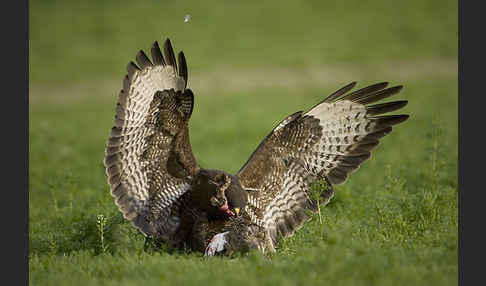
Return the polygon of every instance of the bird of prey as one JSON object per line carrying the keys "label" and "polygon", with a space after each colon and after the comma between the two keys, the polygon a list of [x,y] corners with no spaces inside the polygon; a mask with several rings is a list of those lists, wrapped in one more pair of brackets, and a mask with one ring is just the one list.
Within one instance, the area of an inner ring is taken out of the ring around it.
{"label": "bird of prey", "polygon": [[146,236],[174,248],[189,248],[210,255],[220,252],[224,254],[256,249],[263,253],[274,252],[279,238],[293,235],[317,210],[317,202],[310,193],[313,182],[320,181],[327,185],[320,193],[320,205],[326,204],[334,194],[333,185],[344,183],[350,174],[370,157],[370,151],[378,145],[380,139],[392,131],[392,126],[405,121],[409,115],[379,115],[400,109],[408,103],[404,100],[369,105],[400,92],[402,86],[388,87],[386,82],[374,84],[352,92],[355,82],[348,84],[330,95],[306,112],[299,111],[286,117],[269,133],[235,175],[223,171],[206,169],[198,165],[191,148],[188,126],[194,105],[194,93],[187,88],[188,72],[185,55],[181,51],[176,59],[170,40],[166,39],[162,52],[156,40],[151,49],[152,62],[142,50],[137,53],[135,62],[129,62],[117,103],[114,124],[106,145],[104,162],[111,194],[124,217]]}

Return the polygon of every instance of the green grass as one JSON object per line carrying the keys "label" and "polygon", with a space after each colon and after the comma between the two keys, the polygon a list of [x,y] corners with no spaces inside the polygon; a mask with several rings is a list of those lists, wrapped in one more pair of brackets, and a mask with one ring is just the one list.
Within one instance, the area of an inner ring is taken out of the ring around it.
{"label": "green grass", "polygon": [[[30,1],[30,88],[29,147],[29,279],[32,285],[253,285],[456,285],[458,277],[457,118],[457,3],[452,1],[375,1],[372,6],[358,0],[337,4],[306,1],[298,5],[290,1],[275,6],[265,1],[250,5],[211,1],[198,3],[149,1],[137,2],[111,1],[95,2]],[[343,185],[336,187],[335,197],[321,211],[322,225],[317,215],[294,236],[282,241],[270,262],[257,253],[232,259],[226,258],[203,259],[199,254],[144,251],[144,238],[123,220],[109,193],[103,166],[104,148],[114,117],[115,104],[126,64],[140,48],[147,50],[153,40],[171,35],[177,50],[183,49],[188,59],[189,85],[195,93],[196,106],[190,124],[191,143],[198,162],[204,167],[236,172],[264,137],[282,118],[296,111],[308,108],[344,84],[357,79],[359,86],[377,81],[390,80],[392,84],[402,84],[406,87],[396,98],[408,99],[410,104],[403,110],[412,116],[385,138],[369,160]],[[298,80],[278,79],[279,71],[290,71]],[[182,23],[185,13],[192,16],[190,23]],[[227,88],[233,77],[241,77]],[[99,215],[104,215],[104,224],[99,223]],[[224,78],[219,83],[211,76]]]}
{"label": "green grass", "polygon": [[[134,55],[140,49],[148,49],[154,40],[171,37],[178,50],[183,49],[192,71],[203,72],[224,67],[239,70],[246,68],[290,68],[352,63],[372,63],[395,60],[416,60],[457,58],[457,1],[394,1],[380,0],[369,3],[358,0],[335,2],[323,1],[279,1],[278,5],[273,1],[157,1],[153,0],[137,1],[60,1],[30,0],[30,78],[33,82],[40,81],[52,83],[65,82],[76,82],[103,77],[118,77],[128,62],[127,55]],[[192,15],[188,24],[183,21],[186,14]]]}

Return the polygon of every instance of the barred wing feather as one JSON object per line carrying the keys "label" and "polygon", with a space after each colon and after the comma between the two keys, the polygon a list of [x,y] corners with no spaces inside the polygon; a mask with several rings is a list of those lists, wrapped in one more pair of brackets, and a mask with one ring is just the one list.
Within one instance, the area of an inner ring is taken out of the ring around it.
{"label": "barred wing feather", "polygon": [[356,170],[365,161],[370,158],[370,151],[379,144],[379,139],[392,131],[392,126],[406,120],[409,115],[398,115],[376,116],[380,114],[397,110],[405,106],[408,101],[397,101],[373,105],[367,105],[396,94],[401,90],[401,86],[386,88],[388,83],[379,83],[348,93],[355,86],[354,82],[335,92],[305,113],[301,111],[287,117],[264,139],[237,174],[244,189],[248,190],[249,202],[245,210],[249,215],[253,223],[265,228],[275,245],[279,236],[283,237],[291,235],[310,217],[309,211],[317,211],[316,202],[310,198],[310,184],[317,180],[324,180],[331,186],[321,194],[323,203],[327,203],[333,195],[332,185],[345,182],[349,174]]}
{"label": "barred wing feather", "polygon": [[115,121],[106,146],[104,162],[111,193],[124,217],[145,234],[168,241],[179,227],[179,210],[181,206],[181,196],[190,189],[191,182],[199,167],[193,155],[189,140],[188,122],[192,113],[194,97],[191,91],[186,89],[187,79],[187,68],[183,52],[179,53],[179,68],[169,39],[164,43],[164,57],[156,41],[151,50],[153,64],[142,50],[136,56],[136,63],[130,62],[127,67],[128,74],[125,76],[116,109]]}

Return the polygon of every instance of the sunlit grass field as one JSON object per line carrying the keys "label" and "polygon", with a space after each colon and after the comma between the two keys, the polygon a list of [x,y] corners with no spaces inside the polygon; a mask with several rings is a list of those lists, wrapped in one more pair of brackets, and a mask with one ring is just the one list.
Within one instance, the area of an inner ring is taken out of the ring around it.
{"label": "sunlit grass field", "polygon": [[[256,2],[214,1],[163,3],[159,1],[38,1],[30,1],[29,212],[29,279],[31,285],[365,285],[456,285],[458,276],[457,121],[458,98],[457,61],[457,1],[374,1],[370,4],[360,1],[333,2],[311,1]],[[379,81],[390,81],[391,85],[404,84],[404,90],[394,98],[410,100],[403,111],[412,117],[395,128],[374,151],[372,157],[343,185],[337,186],[335,198],[322,211],[322,225],[316,216],[292,237],[283,240],[269,261],[257,253],[234,258],[203,259],[201,254],[144,250],[144,237],[123,220],[110,195],[103,166],[104,148],[114,117],[115,105],[127,64],[140,48],[147,51],[154,40],[162,41],[169,36],[176,51],[184,50],[189,66],[189,87],[195,92],[195,106],[190,125],[190,136],[195,156],[201,166],[235,172],[242,166],[259,143],[281,119],[298,110],[306,110],[340,87],[352,81],[358,81],[358,88]],[[191,21],[183,23],[186,14],[191,15]]]}

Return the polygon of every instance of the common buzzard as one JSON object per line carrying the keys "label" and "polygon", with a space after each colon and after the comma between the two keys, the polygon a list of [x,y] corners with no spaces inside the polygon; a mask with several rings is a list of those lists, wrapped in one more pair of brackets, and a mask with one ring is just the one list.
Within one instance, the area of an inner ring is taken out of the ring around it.
{"label": "common buzzard", "polygon": [[129,62],[117,104],[114,124],[107,143],[104,162],[112,196],[124,217],[145,235],[175,248],[187,247],[210,255],[223,250],[226,254],[255,248],[264,253],[274,251],[279,238],[291,235],[317,210],[317,202],[310,194],[310,185],[316,181],[326,182],[327,187],[320,191],[320,204],[326,204],[334,194],[332,185],[341,184],[366,160],[370,158],[370,151],[379,144],[379,139],[392,131],[392,126],[406,120],[409,115],[378,115],[400,109],[406,105],[408,101],[398,101],[369,105],[399,92],[403,86],[387,87],[387,83],[379,83],[351,92],[354,82],[343,87],[306,112],[300,111],[285,118],[264,139],[235,176],[222,171],[205,169],[199,166],[193,154],[189,139],[188,125],[194,106],[194,93],[187,87],[188,71],[184,54],[179,52],[177,62],[169,38],[163,45],[163,55],[156,40],[151,49],[152,62],[141,49],[136,56],[136,63]]}

